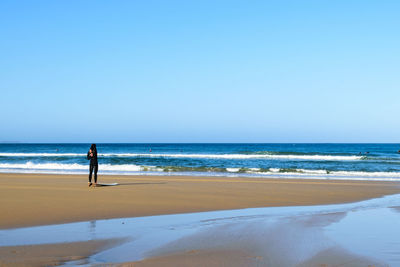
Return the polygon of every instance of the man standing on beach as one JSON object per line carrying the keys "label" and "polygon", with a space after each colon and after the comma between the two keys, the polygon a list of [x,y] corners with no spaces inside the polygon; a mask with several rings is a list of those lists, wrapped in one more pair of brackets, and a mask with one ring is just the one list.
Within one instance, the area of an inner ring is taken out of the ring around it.
{"label": "man standing on beach", "polygon": [[94,186],[97,186],[97,178],[98,166],[97,151],[96,144],[92,144],[87,154],[87,159],[90,160],[89,176],[89,180],[88,184],[89,188],[92,184],[91,179],[92,181],[92,174],[94,170]]}

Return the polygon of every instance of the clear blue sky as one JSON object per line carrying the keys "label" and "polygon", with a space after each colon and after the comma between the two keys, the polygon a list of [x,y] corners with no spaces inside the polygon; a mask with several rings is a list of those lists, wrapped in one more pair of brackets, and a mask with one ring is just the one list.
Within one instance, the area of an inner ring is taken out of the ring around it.
{"label": "clear blue sky", "polygon": [[3,1],[0,6],[0,141],[41,142],[400,142],[400,1],[322,1],[59,1]]}

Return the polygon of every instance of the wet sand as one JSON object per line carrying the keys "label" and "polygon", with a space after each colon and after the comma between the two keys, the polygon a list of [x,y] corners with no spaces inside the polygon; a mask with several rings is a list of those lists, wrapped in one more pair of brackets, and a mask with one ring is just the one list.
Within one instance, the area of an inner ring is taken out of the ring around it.
{"label": "wet sand", "polygon": [[253,255],[244,251],[236,250],[193,250],[180,253],[147,259],[142,261],[136,262],[118,264],[112,265],[116,267],[150,267],[156,266],[173,267],[182,267],[186,266],[195,267],[204,267],[202,266],[213,267],[227,266],[234,267],[244,267],[242,266],[250,267],[265,266],[263,263],[263,258],[258,256]]}
{"label": "wet sand", "polygon": [[264,219],[252,221],[233,222],[215,227],[208,228],[204,231],[199,231],[192,235],[188,235],[151,251],[146,258],[140,261],[114,264],[119,267],[132,266],[138,267],[173,266],[189,266],[193,267],[208,266],[228,266],[232,267],[253,266],[294,266],[299,267],[344,266],[348,267],[389,266],[384,263],[365,255],[356,254],[341,247],[334,241],[328,238],[324,228],[332,224],[338,223],[346,217],[346,212],[296,216],[283,218],[273,224],[266,224]]}
{"label": "wet sand", "polygon": [[[194,267],[203,267],[201,266],[215,267],[224,266],[237,267],[282,266],[288,266],[286,265],[271,265],[268,258],[264,258],[263,256],[257,256],[244,251],[233,251],[215,250],[211,251],[193,250],[180,253],[147,259],[137,262],[118,264],[112,265],[116,267],[154,267],[158,266],[171,267],[183,267],[187,266]],[[317,255],[306,261],[295,265],[299,267],[332,267],[336,266],[357,267],[367,267],[371,266],[378,267],[384,267],[386,266],[367,258],[352,254],[342,249],[339,248],[335,249],[330,249],[317,254]]]}
{"label": "wet sand", "polygon": [[0,247],[0,266],[30,266],[34,267],[39,266],[55,266],[60,265],[65,262],[83,260],[87,258],[87,257],[100,251],[106,249],[122,242],[122,240],[114,239],[108,240],[95,240],[83,242],[78,242],[54,244],[37,245],[27,246],[18,246]]}
{"label": "wet sand", "polygon": [[394,210],[398,212],[400,212],[400,207],[393,207]]}
{"label": "wet sand", "polygon": [[39,225],[53,224],[101,219],[196,212],[218,210],[240,209],[255,207],[288,206],[326,204],[353,202],[400,192],[399,183],[390,182],[324,180],[286,179],[208,177],[166,176],[99,176],[99,182],[109,183],[118,182],[119,186],[88,188],[86,175],[19,174],[0,174],[0,229]]}
{"label": "wet sand", "polygon": [[358,255],[352,254],[340,248],[335,248],[331,249],[328,249],[319,253],[310,259],[298,265],[298,267],[332,267],[336,266],[357,267],[387,267],[387,265],[382,263],[377,262],[367,257],[363,257]]}

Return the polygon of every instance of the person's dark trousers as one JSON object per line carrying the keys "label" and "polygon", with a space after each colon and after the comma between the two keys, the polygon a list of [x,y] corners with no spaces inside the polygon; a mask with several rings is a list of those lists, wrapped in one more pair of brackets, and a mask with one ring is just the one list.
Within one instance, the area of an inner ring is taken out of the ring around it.
{"label": "person's dark trousers", "polygon": [[91,184],[92,176],[93,170],[94,172],[94,183],[97,183],[97,179],[98,165],[92,165],[91,163],[90,168],[89,177],[89,181]]}

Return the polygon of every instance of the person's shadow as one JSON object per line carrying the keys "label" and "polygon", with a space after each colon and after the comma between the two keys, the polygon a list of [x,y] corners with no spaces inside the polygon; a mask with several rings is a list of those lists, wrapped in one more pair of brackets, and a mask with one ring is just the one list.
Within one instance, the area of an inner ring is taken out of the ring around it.
{"label": "person's shadow", "polygon": [[141,185],[145,185],[160,184],[167,184],[167,182],[139,182],[135,183],[134,182],[130,183],[121,183],[117,185],[124,186],[128,186]]}
{"label": "person's shadow", "polygon": [[161,184],[165,184],[168,182],[141,182],[135,183],[131,182],[133,183],[99,183],[95,186],[97,187],[101,187],[118,186],[127,186],[144,185]]}

